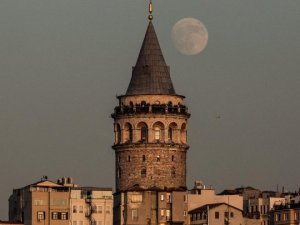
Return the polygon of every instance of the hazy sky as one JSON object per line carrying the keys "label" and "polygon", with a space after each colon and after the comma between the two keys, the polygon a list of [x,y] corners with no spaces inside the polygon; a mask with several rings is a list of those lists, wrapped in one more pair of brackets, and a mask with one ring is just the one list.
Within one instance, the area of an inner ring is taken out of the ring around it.
{"label": "hazy sky", "polygon": [[[113,120],[109,117],[117,103],[116,96],[125,93],[131,77],[131,67],[135,64],[147,25],[148,2],[144,0],[0,0],[0,7],[0,219],[7,219],[8,198],[14,188],[18,188],[39,180],[44,174],[53,180],[65,176],[72,176],[79,185],[114,187],[114,153],[111,147],[113,143]],[[249,185],[263,189],[276,189],[276,185],[283,186],[292,191],[299,188],[300,130],[300,0],[187,0],[154,0],[154,24],[166,61],[170,65],[172,79],[177,93],[185,96],[191,115],[188,131],[190,148],[188,155],[188,185],[191,189],[194,180],[199,179],[219,190]],[[173,48],[170,36],[173,24],[185,17],[191,17],[201,20],[206,26],[209,33],[208,45],[202,53],[196,56],[183,56]]]}

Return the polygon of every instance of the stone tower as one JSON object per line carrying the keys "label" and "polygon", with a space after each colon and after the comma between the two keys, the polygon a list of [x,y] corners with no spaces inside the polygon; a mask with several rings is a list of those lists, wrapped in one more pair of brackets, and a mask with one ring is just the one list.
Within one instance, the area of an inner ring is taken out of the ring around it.
{"label": "stone tower", "polygon": [[145,189],[153,187],[164,188],[186,188],[186,153],[188,148],[187,141],[187,121],[189,115],[183,101],[184,97],[176,94],[170,77],[169,68],[165,62],[152,22],[150,20],[138,59],[132,73],[132,77],[128,88],[126,94],[118,97],[119,103],[112,116],[114,120],[115,142],[113,146],[115,150],[116,160],[116,191],[124,191],[131,187],[138,186]]}
{"label": "stone tower", "polygon": [[[114,122],[115,141],[113,147],[115,151],[116,186],[115,203],[115,224],[137,223],[138,224],[158,222],[158,218],[153,218],[152,213],[146,218],[134,221],[133,216],[129,222],[127,218],[133,215],[129,205],[125,202],[127,197],[120,197],[122,194],[130,192],[139,192],[144,200],[142,204],[147,204],[145,193],[149,193],[154,190],[157,198],[158,191],[186,191],[186,154],[189,147],[187,144],[187,121],[190,116],[184,103],[184,96],[176,94],[170,76],[170,68],[166,65],[152,21],[151,10],[149,18],[149,22],[142,46],[135,66],[133,68],[131,80],[125,95],[118,96],[119,103],[112,115]],[[124,211],[128,212],[130,216],[125,216]],[[125,205],[130,208],[122,208]],[[152,208],[148,204],[148,209]],[[132,210],[137,210],[135,206]],[[144,216],[148,213],[143,212]],[[144,205],[146,211],[147,205]],[[150,2],[150,10],[152,6]]]}

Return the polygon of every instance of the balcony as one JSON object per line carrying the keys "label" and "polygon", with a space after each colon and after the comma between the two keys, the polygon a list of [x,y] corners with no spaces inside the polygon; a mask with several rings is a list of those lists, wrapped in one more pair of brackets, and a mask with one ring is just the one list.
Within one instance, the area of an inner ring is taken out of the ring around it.
{"label": "balcony", "polygon": [[182,105],[175,105],[175,106],[163,104],[157,104],[149,105],[151,104],[147,104],[145,105],[125,106],[119,106],[115,107],[114,113],[110,116],[113,118],[117,117],[121,115],[127,115],[146,114],[150,113],[155,114],[169,114],[190,116],[190,115],[186,106]]}

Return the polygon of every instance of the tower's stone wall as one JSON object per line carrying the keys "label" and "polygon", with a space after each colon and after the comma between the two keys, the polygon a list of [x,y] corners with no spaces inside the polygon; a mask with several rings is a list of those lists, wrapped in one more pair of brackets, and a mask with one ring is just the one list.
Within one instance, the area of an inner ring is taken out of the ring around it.
{"label": "tower's stone wall", "polygon": [[[184,105],[182,96],[173,96],[157,95],[143,95],[139,96],[122,96],[113,116],[114,120],[115,143],[113,147],[116,151],[116,187],[117,191],[124,191],[136,186],[145,189],[156,187],[163,189],[170,188],[177,189],[186,187],[186,153],[188,148],[187,141],[187,120],[189,116]],[[172,104],[176,101],[176,107]]]}

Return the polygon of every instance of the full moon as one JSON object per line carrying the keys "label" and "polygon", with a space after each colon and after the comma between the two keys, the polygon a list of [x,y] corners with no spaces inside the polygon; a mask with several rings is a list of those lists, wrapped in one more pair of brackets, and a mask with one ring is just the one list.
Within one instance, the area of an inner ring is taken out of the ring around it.
{"label": "full moon", "polygon": [[184,18],[180,20],[179,20],[173,27],[171,35],[173,43],[176,49],[181,53],[187,55],[194,55],[198,54],[202,51],[203,51],[207,44],[208,40],[208,33],[206,28],[204,24],[200,21],[196,19],[192,18]]}

